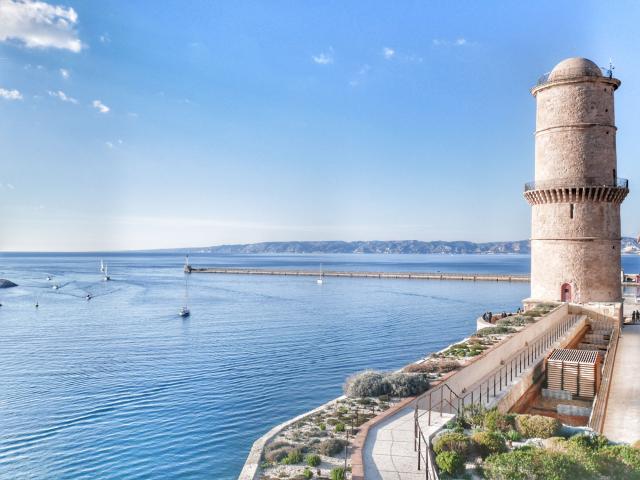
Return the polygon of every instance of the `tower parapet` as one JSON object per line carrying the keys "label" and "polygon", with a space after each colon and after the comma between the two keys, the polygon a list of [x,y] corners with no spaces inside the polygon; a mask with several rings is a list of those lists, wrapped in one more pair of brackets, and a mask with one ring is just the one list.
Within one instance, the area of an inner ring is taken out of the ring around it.
{"label": "tower parapet", "polygon": [[603,302],[618,302],[621,297],[620,270],[620,205],[628,193],[628,181],[617,176],[616,131],[614,112],[614,92],[622,83],[613,77],[611,69],[604,71],[593,62],[583,58],[571,58],[561,62],[531,90],[537,104],[535,143],[535,181],[525,185],[524,196],[532,208],[531,269],[531,298],[542,301]]}

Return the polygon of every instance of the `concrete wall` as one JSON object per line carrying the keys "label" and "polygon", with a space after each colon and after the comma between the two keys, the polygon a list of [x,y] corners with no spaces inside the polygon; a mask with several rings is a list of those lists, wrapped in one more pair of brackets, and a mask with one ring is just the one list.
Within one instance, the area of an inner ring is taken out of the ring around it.
{"label": "concrete wall", "polygon": [[465,388],[467,392],[494,371],[502,362],[507,360],[527,344],[557,325],[568,316],[569,308],[568,304],[563,304],[535,323],[506,339],[500,344],[480,356],[474,361],[448,378],[447,383],[456,393],[460,394]]}

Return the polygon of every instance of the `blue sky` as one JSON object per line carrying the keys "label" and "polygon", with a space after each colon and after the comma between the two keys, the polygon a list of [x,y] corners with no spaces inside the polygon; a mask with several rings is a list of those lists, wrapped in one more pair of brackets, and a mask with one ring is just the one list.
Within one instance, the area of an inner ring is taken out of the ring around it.
{"label": "blue sky", "polygon": [[0,0],[0,250],[87,250],[157,248],[274,240],[461,239],[478,241],[523,239],[529,236],[530,209],[522,197],[522,185],[533,177],[535,102],[528,91],[538,77],[567,56],[585,56],[604,66],[612,56],[622,85],[617,94],[618,172],[631,180],[632,191],[623,206],[623,234],[637,235],[640,203],[634,188],[639,177],[640,77],[637,30],[640,8],[638,2],[436,2],[175,1],[151,2],[103,1],[24,2]]}

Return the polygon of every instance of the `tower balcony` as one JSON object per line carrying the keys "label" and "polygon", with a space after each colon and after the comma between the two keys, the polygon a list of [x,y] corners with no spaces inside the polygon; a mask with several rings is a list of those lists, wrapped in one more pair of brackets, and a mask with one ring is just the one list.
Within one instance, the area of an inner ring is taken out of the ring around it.
{"label": "tower balcony", "polygon": [[525,183],[524,196],[530,205],[550,203],[606,202],[621,204],[629,191],[627,179],[617,178],[608,182],[596,177],[588,177],[579,179],[556,179]]}

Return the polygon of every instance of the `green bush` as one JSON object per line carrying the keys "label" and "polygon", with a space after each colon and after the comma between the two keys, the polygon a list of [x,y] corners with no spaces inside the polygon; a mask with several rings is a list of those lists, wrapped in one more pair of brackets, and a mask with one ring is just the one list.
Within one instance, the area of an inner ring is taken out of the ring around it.
{"label": "green bush", "polygon": [[485,478],[493,480],[583,480],[595,478],[581,465],[567,454],[547,451],[539,448],[520,448],[507,453],[488,456],[483,465]]}
{"label": "green bush", "polygon": [[549,438],[557,435],[561,428],[561,424],[557,419],[538,415],[517,415],[515,418],[515,426],[517,431],[525,438]]}
{"label": "green bush", "polygon": [[578,434],[573,436],[569,440],[570,444],[580,448],[588,449],[593,450],[598,450],[610,444],[607,438],[601,435]]}
{"label": "green bush", "polygon": [[315,454],[308,454],[306,457],[306,462],[308,466],[315,467],[321,464],[321,459],[319,455]]}
{"label": "green bush", "polygon": [[334,428],[335,432],[344,432],[345,430],[345,424],[341,422],[337,422],[339,423],[336,423]]}
{"label": "green bush", "polygon": [[484,458],[490,455],[505,452],[507,449],[505,441],[501,435],[495,432],[488,432],[476,432],[471,436],[471,440],[476,450],[482,458]]}
{"label": "green bush", "polygon": [[292,465],[297,464],[302,462],[303,458],[302,452],[298,448],[294,448],[289,451],[287,455],[281,462],[288,465]]}
{"label": "green bush", "polygon": [[440,472],[444,473],[448,475],[456,475],[462,473],[464,466],[464,457],[460,454],[456,452],[452,451],[445,451],[440,453],[436,456],[435,460]]}
{"label": "green bush", "polygon": [[320,422],[319,427],[321,431],[325,431],[326,429],[326,425],[325,423],[321,423]]}
{"label": "green bush", "polygon": [[454,432],[445,432],[436,437],[433,443],[433,451],[437,454],[444,452],[455,452],[465,456],[469,449],[469,438],[464,433]]}
{"label": "green bush", "polygon": [[309,468],[305,468],[302,475],[303,475],[304,479],[308,480],[313,478],[313,473]]}
{"label": "green bush", "polygon": [[606,457],[613,458],[632,468],[635,474],[640,478],[640,450],[639,450],[628,445],[609,445],[600,449],[600,453]]}
{"label": "green bush", "polygon": [[512,417],[504,414],[500,412],[496,409],[492,409],[487,411],[483,419],[483,426],[486,430],[490,431],[507,432],[513,428]]}
{"label": "green bush", "polygon": [[334,456],[338,454],[343,450],[347,443],[343,440],[334,438],[330,438],[325,440],[321,442],[318,448],[319,453],[323,455],[330,456]]}
{"label": "green bush", "polygon": [[345,480],[346,478],[345,469],[342,467],[336,467],[331,470],[330,475],[330,479],[333,480]]}

